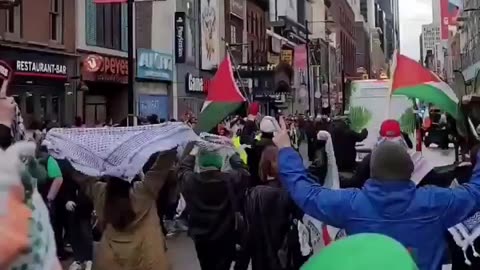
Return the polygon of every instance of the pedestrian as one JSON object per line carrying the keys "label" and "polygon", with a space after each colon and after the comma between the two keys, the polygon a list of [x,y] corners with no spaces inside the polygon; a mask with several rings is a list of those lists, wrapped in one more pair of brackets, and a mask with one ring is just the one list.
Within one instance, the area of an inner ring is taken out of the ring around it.
{"label": "pedestrian", "polygon": [[64,206],[67,211],[68,227],[68,238],[72,248],[74,260],[68,270],[92,270],[93,252],[93,234],[91,221],[93,209],[93,205],[91,201],[77,183],[73,179],[73,175],[74,169],[67,160],[59,160],[58,163],[62,171],[64,181],[61,189],[64,200],[66,202]]}
{"label": "pedestrian", "polygon": [[[242,211],[238,207],[243,204],[243,198],[248,182],[248,174],[238,154],[224,155],[214,150],[194,148],[182,161],[178,169],[178,181],[182,184],[181,191],[184,197],[188,211],[189,234],[193,239],[199,262],[202,270],[229,270],[236,256],[236,246],[241,235],[236,229],[240,222],[237,215]],[[226,172],[222,171],[225,159],[234,170]],[[192,148],[192,144],[186,147],[187,151]]]}
{"label": "pedestrian", "polygon": [[251,180],[250,186],[255,186],[261,184],[261,180],[259,174],[259,163],[264,149],[268,146],[273,145],[272,139],[275,131],[279,130],[279,126],[278,121],[274,118],[269,116],[265,116],[260,123],[260,133],[256,140],[253,141],[250,148],[246,149],[248,160],[248,165],[251,177],[250,182]]}
{"label": "pedestrian", "polygon": [[446,242],[444,236],[446,230],[464,220],[472,214],[480,210],[480,165],[475,168],[471,181],[457,188],[448,189],[433,187],[423,187],[417,189],[415,183],[410,180],[414,171],[414,165],[405,148],[393,142],[384,142],[373,151],[370,166],[370,178],[361,189],[331,190],[314,183],[308,176],[301,158],[297,152],[292,149],[286,128],[281,131],[274,139],[275,144],[279,147],[279,168],[280,178],[295,202],[307,214],[322,222],[346,230],[347,235],[352,235],[360,233],[380,233],[393,238],[401,243],[410,250],[420,270],[436,270],[441,269],[446,251]]}
{"label": "pedestrian", "polygon": [[63,183],[63,176],[57,161],[48,154],[48,149],[44,146],[39,146],[38,157],[39,163],[47,170],[47,181],[39,185],[39,191],[49,210],[52,226],[55,234],[55,238],[57,249],[57,255],[61,261],[69,257],[70,255],[65,249],[64,235],[68,219],[65,207],[66,202],[61,194],[61,190]]}
{"label": "pedestrian", "polygon": [[99,220],[104,230],[94,256],[93,269],[98,270],[120,269],[125,270],[166,270],[171,269],[166,255],[166,246],[164,236],[159,225],[159,221],[155,202],[159,191],[166,181],[166,177],[175,159],[176,149],[159,153],[158,157],[153,165],[145,175],[143,180],[132,183],[115,177],[106,177],[105,182],[89,177],[84,176],[76,171],[74,178],[85,191],[86,195],[92,200]]}
{"label": "pedestrian", "polygon": [[[251,260],[251,270],[270,270],[297,269],[304,262],[297,256],[299,252],[299,248],[291,246],[291,243],[298,242],[298,233],[291,233],[291,227],[294,227],[294,218],[298,218],[303,215],[290,198],[287,191],[282,187],[278,175],[278,149],[274,146],[267,146],[263,152],[259,165],[261,184],[250,189],[247,193],[245,201],[245,218],[248,225],[248,239],[247,252]],[[274,213],[271,209],[275,209]]]}
{"label": "pedestrian", "polygon": [[343,119],[339,119],[332,122],[331,127],[331,134],[336,158],[337,156],[337,164],[339,172],[353,173],[355,169],[356,165],[356,144],[366,139],[368,135],[368,131],[365,129],[359,132],[352,130]]}

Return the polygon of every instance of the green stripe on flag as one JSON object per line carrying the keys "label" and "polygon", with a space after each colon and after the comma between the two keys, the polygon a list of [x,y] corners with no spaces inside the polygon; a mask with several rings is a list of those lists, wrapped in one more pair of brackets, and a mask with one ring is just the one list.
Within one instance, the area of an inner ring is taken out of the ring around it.
{"label": "green stripe on flag", "polygon": [[454,101],[446,94],[440,89],[434,86],[427,84],[423,84],[417,86],[397,89],[392,93],[395,95],[402,95],[406,96],[410,98],[415,98],[420,100],[424,102],[432,103],[440,109],[445,111],[451,114],[456,119],[458,115],[458,104]]}
{"label": "green stripe on flag", "polygon": [[199,116],[198,123],[195,127],[195,130],[197,133],[202,132],[209,132],[225,119],[227,117],[236,111],[242,104],[237,102],[231,103],[233,102],[212,102],[206,106],[202,111]]}

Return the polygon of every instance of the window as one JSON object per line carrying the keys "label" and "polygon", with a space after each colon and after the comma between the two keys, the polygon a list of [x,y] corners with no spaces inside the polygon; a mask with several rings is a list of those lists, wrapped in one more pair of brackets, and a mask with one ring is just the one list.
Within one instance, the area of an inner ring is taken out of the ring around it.
{"label": "window", "polygon": [[20,5],[13,7],[8,8],[6,11],[6,32],[19,35],[19,38],[21,35],[22,25],[22,6],[20,3]]}
{"label": "window", "polygon": [[230,42],[233,43],[237,43],[236,27],[235,25],[231,25],[230,28],[231,35]]}
{"label": "window", "polygon": [[116,3],[114,4],[107,4],[97,5],[96,9],[97,27],[97,46],[101,46],[107,48],[121,50],[122,37],[122,33],[121,8],[121,4]]}
{"label": "window", "polygon": [[50,39],[54,41],[63,42],[63,0],[50,0]]}

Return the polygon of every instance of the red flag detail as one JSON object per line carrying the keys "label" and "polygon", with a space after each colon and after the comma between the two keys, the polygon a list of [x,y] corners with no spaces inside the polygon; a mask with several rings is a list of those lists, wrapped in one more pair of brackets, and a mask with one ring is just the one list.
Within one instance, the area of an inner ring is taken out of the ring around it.
{"label": "red flag detail", "polygon": [[331,243],[332,243],[332,240],[329,233],[326,225],[324,223],[322,226],[322,234],[324,241],[324,245],[327,246]]}
{"label": "red flag detail", "polygon": [[244,102],[245,100],[238,87],[234,79],[233,70],[231,62],[229,55],[227,55],[220,65],[214,77],[211,81],[209,85],[209,89],[208,94],[206,100],[214,102]]}
{"label": "red flag detail", "polygon": [[393,78],[392,92],[395,92],[395,90],[401,88],[414,87],[427,82],[440,82],[440,79],[434,75],[431,71],[425,68],[420,64],[416,61],[398,53],[396,66]]}

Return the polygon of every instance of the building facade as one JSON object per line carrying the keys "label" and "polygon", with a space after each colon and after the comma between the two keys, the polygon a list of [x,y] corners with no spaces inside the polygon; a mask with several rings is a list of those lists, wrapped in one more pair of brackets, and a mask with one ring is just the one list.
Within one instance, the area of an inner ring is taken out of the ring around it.
{"label": "building facade", "polygon": [[[422,25],[422,31],[421,36],[422,44],[421,48],[422,48],[420,57],[421,57],[422,62],[425,62],[426,58],[427,55],[434,54],[432,55],[438,54],[437,49],[437,44],[440,44],[440,26],[437,24],[428,24],[426,25]],[[435,72],[436,70],[436,65],[431,66]]]}
{"label": "building facade", "polygon": [[165,36],[175,37],[175,14],[171,11],[175,9],[176,0],[167,0],[169,1],[141,2],[135,3],[135,10],[136,18],[135,22],[136,36],[136,56],[135,87],[137,110],[136,114],[143,118],[153,115],[157,115],[159,119],[164,120],[175,118],[176,101],[173,97],[174,69],[175,65],[174,52],[174,43],[169,39],[165,38]]}
{"label": "building facade", "polygon": [[38,0],[36,1],[22,1],[19,5],[5,9],[0,10],[0,59],[8,64],[13,70],[13,77],[8,88],[7,94],[13,96],[20,107],[27,129],[34,122],[52,121],[62,124],[72,124],[75,113],[75,77],[79,74],[76,66],[77,56],[75,49],[75,35],[76,21],[67,19],[75,16],[75,2],[60,0]]}
{"label": "building facade", "polygon": [[105,123],[119,123],[128,116],[128,74],[135,71],[128,70],[127,52],[128,48],[127,39],[128,28],[127,21],[127,8],[125,3],[103,4],[95,4],[93,0],[76,1],[76,19],[77,25],[76,38],[77,52],[79,56],[78,66],[80,82],[77,93],[77,115],[83,118],[87,126],[93,126]]}

